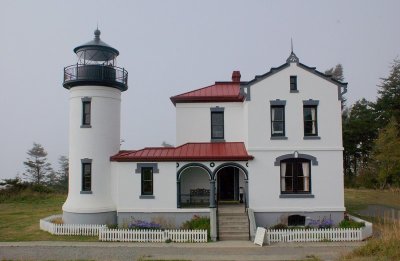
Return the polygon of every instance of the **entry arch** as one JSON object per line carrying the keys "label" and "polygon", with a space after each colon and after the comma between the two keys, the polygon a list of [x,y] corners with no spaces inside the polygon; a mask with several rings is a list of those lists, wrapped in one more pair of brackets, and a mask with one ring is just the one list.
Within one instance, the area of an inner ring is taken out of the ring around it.
{"label": "entry arch", "polygon": [[217,166],[213,172],[213,178],[216,182],[216,198],[218,202],[225,201],[237,201],[241,203],[245,203],[245,206],[248,207],[248,170],[242,165],[238,163],[234,162],[228,162]]}

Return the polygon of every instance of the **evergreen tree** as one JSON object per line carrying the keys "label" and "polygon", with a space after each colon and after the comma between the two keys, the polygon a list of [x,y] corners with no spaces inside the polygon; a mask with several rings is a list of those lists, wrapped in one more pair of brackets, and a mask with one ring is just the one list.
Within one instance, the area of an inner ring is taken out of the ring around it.
{"label": "evergreen tree", "polygon": [[391,67],[390,75],[386,78],[381,78],[382,82],[379,86],[378,93],[379,95],[376,104],[375,109],[378,115],[378,121],[381,123],[380,126],[383,127],[387,125],[393,115],[395,117],[397,122],[400,122],[400,59],[395,59]]}
{"label": "evergreen tree", "polygon": [[358,175],[359,171],[362,167],[365,167],[368,162],[373,146],[374,141],[377,137],[378,129],[376,121],[376,116],[374,110],[374,104],[364,99],[358,101],[348,110],[344,110],[343,117],[343,134],[344,156],[344,168],[346,176],[354,177]]}
{"label": "evergreen tree", "polygon": [[340,63],[336,65],[336,66],[329,69],[325,71],[325,74],[332,77],[334,79],[342,82],[344,80],[343,67]]}
{"label": "evergreen tree", "polygon": [[395,117],[392,117],[388,125],[379,131],[379,135],[375,142],[374,152],[372,157],[373,161],[373,166],[375,166],[376,173],[380,188],[383,189],[391,185],[400,185],[400,135],[398,122],[396,121]]}
{"label": "evergreen tree", "polygon": [[64,188],[68,188],[69,167],[69,161],[68,157],[64,156],[60,156],[58,160],[59,166],[58,174],[59,180],[60,185]]}
{"label": "evergreen tree", "polygon": [[31,182],[35,184],[43,184],[47,181],[48,175],[52,171],[51,164],[47,162],[47,153],[44,148],[40,144],[34,143],[32,148],[27,152],[28,156],[29,156],[25,162],[23,162],[26,168],[26,172],[22,174]]}

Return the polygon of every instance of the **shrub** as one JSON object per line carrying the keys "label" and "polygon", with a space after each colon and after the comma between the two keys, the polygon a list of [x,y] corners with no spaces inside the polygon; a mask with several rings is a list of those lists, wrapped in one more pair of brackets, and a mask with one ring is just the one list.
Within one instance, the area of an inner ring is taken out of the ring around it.
{"label": "shrub", "polygon": [[182,229],[190,229],[203,230],[207,230],[208,239],[210,239],[210,219],[207,217],[203,217],[196,215],[194,215],[191,219],[182,224]]}
{"label": "shrub", "polygon": [[365,222],[359,222],[352,220],[342,220],[339,224],[339,228],[360,228],[365,227]]}
{"label": "shrub", "polygon": [[161,226],[162,225],[157,224],[157,223],[140,220],[133,220],[133,222],[128,225],[128,229],[151,229],[153,230],[158,229],[162,229]]}
{"label": "shrub", "polygon": [[288,226],[287,225],[282,223],[279,223],[271,227],[269,228],[271,229],[288,229]]}
{"label": "shrub", "polygon": [[311,219],[308,224],[307,227],[312,228],[318,228],[322,229],[331,228],[333,227],[333,221],[331,219],[327,219],[323,218],[322,220],[315,220]]}
{"label": "shrub", "polygon": [[64,224],[64,222],[62,218],[63,217],[58,217],[60,218],[55,218],[51,220],[51,223],[58,224]]}
{"label": "shrub", "polygon": [[210,230],[210,219],[207,217],[201,217],[197,215],[194,215],[191,219],[182,224],[182,229],[205,229]]}

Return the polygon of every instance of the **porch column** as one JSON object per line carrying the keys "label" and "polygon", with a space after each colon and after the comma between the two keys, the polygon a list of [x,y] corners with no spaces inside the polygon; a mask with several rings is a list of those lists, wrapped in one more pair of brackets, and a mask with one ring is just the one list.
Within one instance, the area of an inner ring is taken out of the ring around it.
{"label": "porch column", "polygon": [[246,200],[245,198],[246,208],[248,208],[249,204],[249,199],[248,194],[249,196],[248,191],[248,181],[246,178],[245,183],[245,194]]}
{"label": "porch column", "polygon": [[180,180],[177,180],[177,208],[180,208],[181,206],[181,185],[180,187],[181,183]]}
{"label": "porch column", "polygon": [[208,207],[213,208],[217,207],[215,205],[215,181],[216,180],[212,179],[210,181],[210,206]]}

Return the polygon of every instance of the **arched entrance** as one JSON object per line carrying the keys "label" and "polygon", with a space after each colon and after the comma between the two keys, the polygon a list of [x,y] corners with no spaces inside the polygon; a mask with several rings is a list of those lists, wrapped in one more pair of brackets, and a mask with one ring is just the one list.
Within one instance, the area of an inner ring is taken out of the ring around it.
{"label": "arched entrance", "polygon": [[211,171],[206,167],[202,164],[192,163],[194,164],[188,164],[184,166],[178,171],[177,180],[177,207],[187,207],[191,208],[195,207],[209,207],[210,203],[210,187]]}
{"label": "arched entrance", "polygon": [[218,203],[228,202],[232,202],[245,203],[247,200],[247,188],[248,190],[247,181],[247,172],[241,165],[234,163],[229,164],[224,164],[218,167],[214,172],[214,179],[216,179],[216,198]]}

